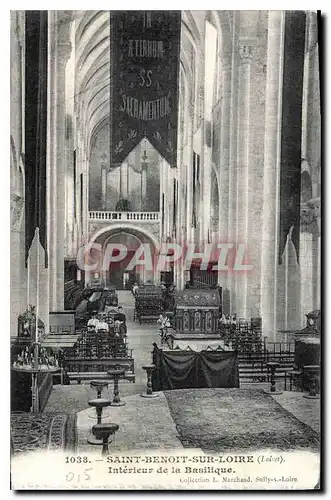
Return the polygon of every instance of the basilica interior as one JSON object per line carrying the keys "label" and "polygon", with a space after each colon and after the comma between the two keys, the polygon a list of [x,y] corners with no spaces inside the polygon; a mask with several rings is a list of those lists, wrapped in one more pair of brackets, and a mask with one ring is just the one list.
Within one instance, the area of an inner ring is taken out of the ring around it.
{"label": "basilica interior", "polygon": [[[34,414],[47,427],[57,411],[67,423],[75,417],[72,431],[63,447],[74,441],[78,453],[109,447],[110,452],[134,449],[191,446],[208,452],[223,435],[222,449],[230,449],[238,439],[244,450],[260,446],[256,425],[233,424],[233,436],[223,421],[232,417],[230,408],[225,415],[221,398],[228,397],[254,419],[256,400],[270,409],[269,417],[260,417],[266,442],[315,449],[319,434],[320,263],[321,143],[319,23],[316,11],[122,11],[122,18],[110,11],[12,11],[10,64],[11,292],[10,332],[12,347],[12,449],[31,449],[21,434],[22,415]],[[206,437],[208,425],[190,434],[190,410],[217,430]],[[193,248],[190,262],[176,257],[178,249]],[[141,414],[140,428],[127,425],[136,410]],[[284,412],[284,426],[278,428],[275,404]],[[139,63],[142,67],[136,93],[134,75]],[[146,30],[145,39],[135,27],[141,21]],[[152,267],[139,249],[151,252]],[[211,389],[219,400],[208,407]],[[122,105],[115,101],[120,83]],[[162,269],[154,263],[162,256],[165,263]],[[115,432],[117,438],[109,446],[107,440]],[[176,423],[177,432],[170,429],[169,421]],[[125,256],[115,258],[125,248]]]}

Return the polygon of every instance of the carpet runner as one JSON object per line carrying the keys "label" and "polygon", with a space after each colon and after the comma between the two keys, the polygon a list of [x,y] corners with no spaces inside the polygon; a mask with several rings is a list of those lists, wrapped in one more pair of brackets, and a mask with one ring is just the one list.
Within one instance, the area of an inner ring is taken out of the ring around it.
{"label": "carpet runner", "polygon": [[286,410],[269,395],[264,393],[261,389],[226,389],[193,389],[165,391],[164,393],[168,403],[171,415],[175,423],[182,445],[188,448],[200,448],[206,451],[215,452],[265,449],[290,450],[306,448],[312,451],[319,450],[319,434],[300,421]]}

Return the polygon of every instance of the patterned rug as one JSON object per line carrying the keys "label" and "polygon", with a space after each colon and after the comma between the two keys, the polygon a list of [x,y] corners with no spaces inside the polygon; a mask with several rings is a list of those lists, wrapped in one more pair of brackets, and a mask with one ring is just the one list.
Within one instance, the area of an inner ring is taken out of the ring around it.
{"label": "patterned rug", "polygon": [[173,390],[164,392],[181,441],[184,447],[194,447],[213,452],[221,452],[225,450],[237,451],[263,449],[291,450],[304,448],[315,451],[319,449],[319,435],[312,429],[301,422],[284,408],[273,398],[259,389],[189,389],[187,390]]}
{"label": "patterned rug", "polygon": [[75,414],[52,413],[26,413],[16,412],[11,414],[11,449],[12,453],[16,453],[32,451],[55,450],[62,450],[75,451],[76,447],[76,435],[77,437],[76,422],[77,418]]}

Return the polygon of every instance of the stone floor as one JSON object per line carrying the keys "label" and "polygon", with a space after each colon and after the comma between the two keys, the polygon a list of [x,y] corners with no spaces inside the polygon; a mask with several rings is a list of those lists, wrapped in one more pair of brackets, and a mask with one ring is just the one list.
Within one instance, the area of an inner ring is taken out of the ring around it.
{"label": "stone floor", "polygon": [[[129,396],[121,399],[126,402],[126,406],[107,408],[104,413],[103,422],[116,422],[120,427],[111,446],[113,451],[120,452],[127,450],[133,453],[139,452],[145,449],[183,449],[164,394],[160,392],[158,398],[152,399],[143,398],[138,395]],[[274,397],[283,407],[304,423],[319,433],[319,400],[309,400],[303,397],[302,393],[296,392],[287,392]],[[88,444],[87,440],[91,435],[91,428],[96,422],[93,409],[88,408],[78,414],[78,453],[95,451],[95,446]],[[254,388],[258,388],[255,383]]]}
{"label": "stone floor", "polygon": [[[119,429],[111,446],[113,451],[119,451],[130,450],[131,454],[148,449],[179,449],[183,448],[177,433],[165,396],[160,392],[158,397],[151,399],[140,397],[140,395],[136,395],[125,398],[126,405],[119,407],[111,407],[105,409],[105,413],[104,422],[113,422],[119,424]],[[95,451],[96,447],[87,443],[87,439],[91,436],[91,428],[96,422],[93,409],[88,409],[79,413],[77,422],[78,434],[78,453],[83,453]]]}
{"label": "stone floor", "polygon": [[[121,424],[121,430],[116,438],[116,448],[121,449],[126,449],[133,446],[138,449],[142,447],[181,448],[182,446],[177,436],[176,429],[164,396],[161,392],[159,398],[152,400],[141,398],[140,394],[146,390],[146,373],[141,369],[142,365],[151,361],[152,344],[159,341],[158,329],[155,323],[143,323],[133,322],[134,301],[131,292],[119,292],[119,302],[122,306],[127,316],[128,332],[128,345],[134,352],[136,381],[134,384],[127,382],[120,382],[120,397],[128,403],[122,407],[107,409],[109,418]],[[79,446],[85,449],[89,446],[86,442],[87,436],[94,422],[92,409],[88,409],[88,400],[95,398],[95,391],[90,388],[89,383],[83,384],[73,384],[69,386],[54,386],[54,387],[44,412],[59,411],[73,413],[80,412],[78,416]],[[274,397],[283,407],[304,423],[319,433],[320,427],[320,400],[305,399],[302,393],[286,391]],[[246,384],[242,387],[268,388],[268,384]],[[109,386],[107,396],[111,396],[112,385]]]}

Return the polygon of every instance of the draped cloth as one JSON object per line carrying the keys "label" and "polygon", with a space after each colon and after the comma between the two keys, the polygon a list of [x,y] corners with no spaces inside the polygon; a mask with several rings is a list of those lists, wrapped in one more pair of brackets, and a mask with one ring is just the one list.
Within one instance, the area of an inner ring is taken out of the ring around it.
{"label": "draped cloth", "polygon": [[162,351],[154,344],[153,357],[153,363],[157,366],[152,375],[152,383],[154,391],[177,389],[200,388],[235,388],[239,387],[239,377],[237,356],[235,352],[213,351],[205,351],[197,352],[189,350]]}

